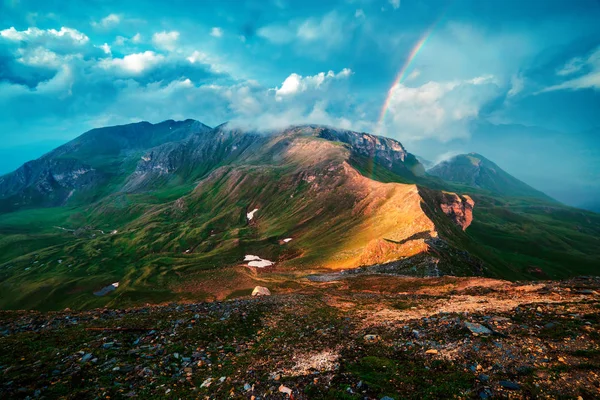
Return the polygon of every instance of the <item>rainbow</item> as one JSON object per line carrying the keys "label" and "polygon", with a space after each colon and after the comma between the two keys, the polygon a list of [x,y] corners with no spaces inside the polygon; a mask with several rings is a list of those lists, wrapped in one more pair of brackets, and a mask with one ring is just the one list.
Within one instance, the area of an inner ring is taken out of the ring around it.
{"label": "rainbow", "polygon": [[378,130],[380,131],[389,107],[395,87],[405,78],[405,75],[411,64],[433,32],[440,19],[434,22],[426,32],[419,39],[410,52],[406,60],[389,89],[378,119]]}

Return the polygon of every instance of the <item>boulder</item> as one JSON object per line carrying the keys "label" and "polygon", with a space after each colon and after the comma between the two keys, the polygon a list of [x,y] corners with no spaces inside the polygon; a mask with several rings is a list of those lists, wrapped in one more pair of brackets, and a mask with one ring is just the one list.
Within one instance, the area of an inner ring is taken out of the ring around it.
{"label": "boulder", "polygon": [[260,286],[256,286],[253,291],[252,294],[252,296],[270,296],[271,294],[268,288]]}

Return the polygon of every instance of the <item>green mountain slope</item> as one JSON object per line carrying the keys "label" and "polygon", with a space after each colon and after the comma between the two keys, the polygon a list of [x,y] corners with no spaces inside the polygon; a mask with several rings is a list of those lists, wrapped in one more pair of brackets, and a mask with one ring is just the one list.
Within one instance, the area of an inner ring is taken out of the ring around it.
{"label": "green mountain slope", "polygon": [[[42,160],[47,166],[59,159],[76,159],[109,176],[109,184],[73,187],[87,196],[63,198],[56,208],[54,203],[23,203],[0,209],[0,307],[54,309],[67,307],[122,306],[177,300],[219,299],[246,293],[257,284],[268,285],[273,291],[289,291],[311,284],[304,278],[312,273],[374,265],[411,275],[482,275],[510,278],[560,277],[595,272],[598,267],[600,217],[596,214],[573,209],[541,199],[491,195],[489,190],[447,182],[424,174],[421,164],[396,141],[367,134],[317,126],[299,126],[265,135],[221,127],[212,129],[193,121],[183,121],[176,136],[162,129],[141,138],[108,129],[111,144],[97,160],[80,157],[98,138],[92,133],[67,145],[74,149]],[[12,189],[8,198],[26,198],[24,194],[42,190],[38,184],[21,182],[20,190]],[[267,268],[248,268],[248,254],[275,263]],[[102,297],[93,293],[117,281],[118,289]],[[3,178],[15,188],[19,183],[14,174]],[[63,180],[59,190],[73,190],[72,182]],[[58,173],[49,167],[50,177]]]}

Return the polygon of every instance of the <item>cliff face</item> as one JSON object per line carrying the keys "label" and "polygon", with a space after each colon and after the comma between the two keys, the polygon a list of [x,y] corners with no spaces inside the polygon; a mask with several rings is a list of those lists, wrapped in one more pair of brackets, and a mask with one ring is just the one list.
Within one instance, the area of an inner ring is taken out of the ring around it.
{"label": "cliff face", "polygon": [[412,174],[417,176],[421,176],[425,174],[425,170],[414,155],[406,151],[401,143],[393,139],[369,134],[350,131],[316,127],[317,136],[328,140],[337,141],[348,144],[355,154],[371,159],[378,163],[395,172]]}
{"label": "cliff face", "polygon": [[467,195],[460,195],[452,193],[443,192],[440,206],[443,212],[457,225],[462,228],[463,231],[466,230],[473,220],[473,209],[475,204],[471,197]]}
{"label": "cliff face", "polygon": [[55,206],[64,204],[76,191],[83,191],[101,184],[105,181],[106,175],[84,162],[76,159],[62,158],[53,158],[45,156],[38,160],[28,162],[11,174],[4,176],[0,178],[0,197],[12,208],[26,207],[32,205]]}

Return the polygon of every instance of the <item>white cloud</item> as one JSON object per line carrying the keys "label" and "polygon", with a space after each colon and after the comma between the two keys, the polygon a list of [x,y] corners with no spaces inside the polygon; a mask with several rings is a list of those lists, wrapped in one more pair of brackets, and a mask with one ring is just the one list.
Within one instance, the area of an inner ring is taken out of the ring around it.
{"label": "white cloud", "polygon": [[352,73],[351,69],[345,68],[337,74],[330,70],[327,73],[321,72],[316,75],[303,77],[299,74],[293,73],[286,78],[282,84],[281,87],[275,88],[276,99],[281,100],[286,97],[290,96],[313,89],[320,89],[326,82],[331,80],[348,78]]}
{"label": "white cloud", "polygon": [[201,52],[196,50],[188,57],[187,58],[188,61],[193,64],[196,63],[207,63],[209,62],[209,58],[207,54]]}
{"label": "white cloud", "polygon": [[100,66],[105,69],[115,68],[121,71],[132,74],[138,74],[157,65],[165,60],[165,56],[150,51],[146,51],[142,53],[135,53],[127,55],[122,58],[115,58],[103,60],[100,60]]}
{"label": "white cloud", "polygon": [[419,77],[421,73],[419,69],[415,69],[406,77],[405,82],[409,82],[414,80]]}
{"label": "white cloud", "polygon": [[393,9],[398,9],[400,6],[400,0],[389,0],[389,3],[392,5]]}
{"label": "white cloud", "polygon": [[98,47],[102,49],[105,53],[105,54],[110,55],[112,54],[110,45],[109,45],[106,43],[102,44],[104,45],[98,46]]}
{"label": "white cloud", "polygon": [[363,10],[361,9],[357,9],[355,12],[355,18],[365,18],[365,14]]}
{"label": "white cloud", "polygon": [[[286,25],[270,25],[259,28],[257,31],[258,36],[266,39],[275,44],[286,44],[296,41],[306,50],[315,50],[315,44],[329,48],[335,48],[345,41],[352,33],[358,22],[349,20],[334,10],[321,17],[312,17],[302,20],[294,20]],[[320,52],[323,47],[318,47]]]}
{"label": "white cloud", "polygon": [[219,38],[223,36],[223,32],[221,28],[217,27],[213,27],[211,30],[210,34],[211,36]]}
{"label": "white cloud", "polygon": [[331,45],[339,44],[343,41],[348,30],[348,26],[345,24],[344,20],[337,12],[333,11],[320,18],[310,18],[301,23],[297,30],[297,36],[299,39],[307,42],[318,41]]}
{"label": "white cloud", "polygon": [[168,32],[163,30],[162,32],[158,32],[153,35],[152,40],[153,44],[158,48],[166,50],[171,51],[175,50],[176,45],[180,35],[178,31],[172,31]]}
{"label": "white cloud", "polygon": [[0,31],[0,37],[13,41],[22,41],[31,42],[38,41],[41,39],[62,39],[71,42],[72,44],[81,45],[89,42],[88,36],[75,29],[63,27],[59,30],[52,29],[44,30],[35,27],[31,27],[23,31],[19,31],[12,27]]}
{"label": "white cloud", "polygon": [[18,53],[22,56],[17,60],[20,62],[27,65],[42,67],[49,67],[58,68],[65,61],[64,57],[60,57],[55,53],[47,49],[41,47],[37,47],[31,50],[19,49]]}
{"label": "white cloud", "polygon": [[387,117],[380,128],[382,133],[397,137],[406,141],[434,138],[444,141],[469,135],[468,124],[471,120],[477,118],[481,107],[500,94],[500,89],[493,76],[482,76],[476,78],[459,81],[437,82],[431,81],[416,87],[409,87],[400,83],[391,89]]}
{"label": "white cloud", "polygon": [[561,68],[557,71],[557,75],[563,77],[579,74],[580,75],[559,84],[553,85],[542,90],[537,93],[561,90],[568,90],[591,89],[600,90],[600,47],[598,47],[586,57],[576,57],[570,60]]}
{"label": "white cloud", "polygon": [[511,87],[510,89],[507,93],[507,97],[513,97],[520,93],[521,93],[524,88],[524,80],[523,76],[519,74],[516,74],[511,77]]}
{"label": "white cloud", "polygon": [[117,46],[123,46],[127,43],[130,42],[134,44],[139,44],[141,43],[143,39],[141,34],[140,33],[136,33],[135,35],[130,38],[125,37],[120,35],[115,38],[114,44]]}
{"label": "white cloud", "polygon": [[105,17],[98,22],[94,21],[90,24],[94,27],[106,28],[110,28],[115,26],[119,24],[121,22],[121,18],[119,15],[115,14],[109,14],[109,15]]}

